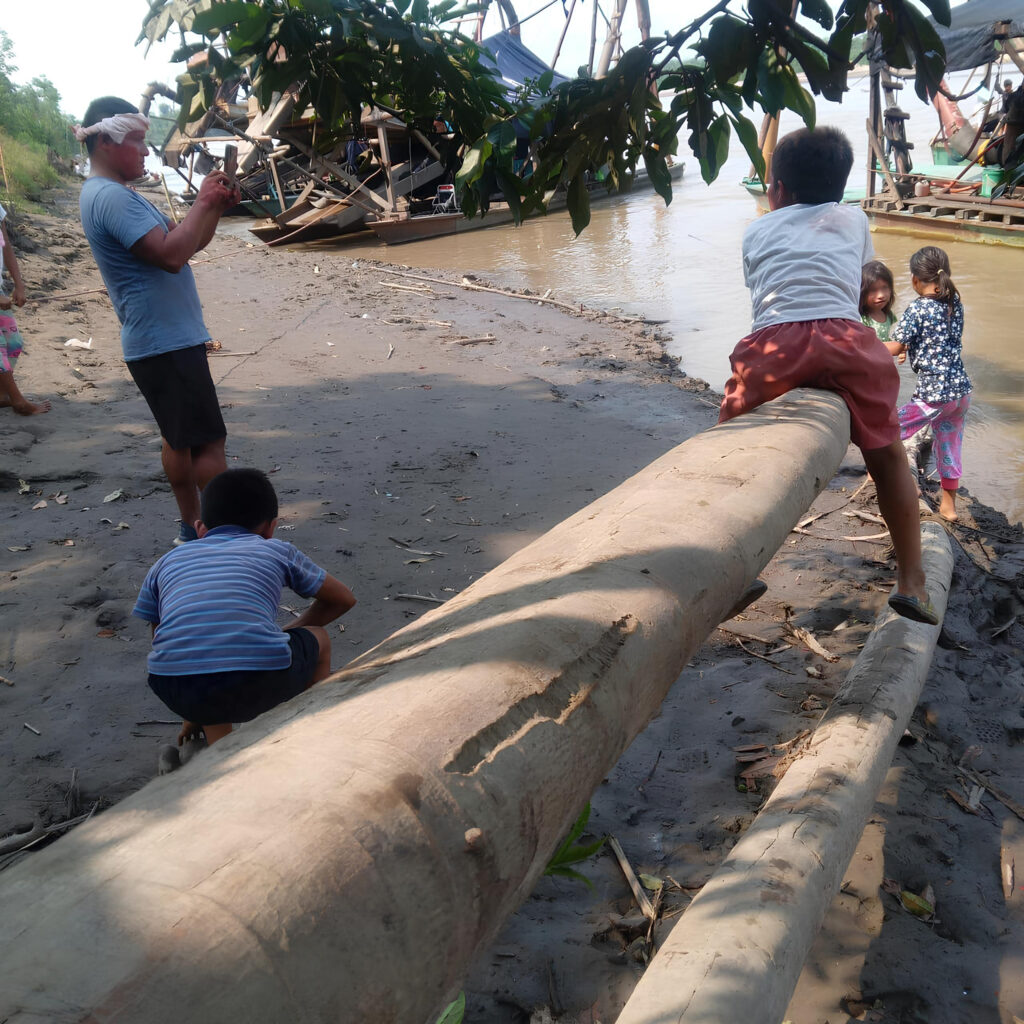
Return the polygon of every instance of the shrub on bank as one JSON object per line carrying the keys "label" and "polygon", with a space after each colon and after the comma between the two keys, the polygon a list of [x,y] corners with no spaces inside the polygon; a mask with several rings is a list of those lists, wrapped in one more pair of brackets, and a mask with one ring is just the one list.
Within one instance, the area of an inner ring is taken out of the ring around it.
{"label": "shrub on bank", "polygon": [[8,209],[17,208],[19,201],[38,202],[46,189],[56,186],[60,180],[48,157],[46,148],[42,144],[14,139],[0,129],[0,202]]}

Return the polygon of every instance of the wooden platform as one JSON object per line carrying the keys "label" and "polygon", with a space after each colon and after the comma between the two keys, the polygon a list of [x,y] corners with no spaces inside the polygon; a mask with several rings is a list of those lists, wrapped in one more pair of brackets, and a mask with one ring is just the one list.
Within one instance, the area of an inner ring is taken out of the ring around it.
{"label": "wooden platform", "polygon": [[1024,247],[1024,206],[1008,205],[982,198],[935,195],[927,197],[912,197],[898,202],[890,191],[862,200],[861,205],[876,230],[915,233],[948,240],[997,244]]}

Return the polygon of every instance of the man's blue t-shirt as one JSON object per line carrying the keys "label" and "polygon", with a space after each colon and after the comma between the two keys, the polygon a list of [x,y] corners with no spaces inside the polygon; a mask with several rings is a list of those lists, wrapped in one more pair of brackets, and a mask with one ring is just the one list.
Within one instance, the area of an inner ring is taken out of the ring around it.
{"label": "man's blue t-shirt", "polygon": [[124,358],[128,362],[204,343],[211,338],[205,324],[192,270],[187,263],[176,275],[140,260],[130,252],[130,248],[157,225],[166,231],[170,223],[154,206],[136,192],[113,180],[101,177],[91,177],[83,186],[80,197],[81,222],[122,327],[121,339]]}
{"label": "man's blue t-shirt", "polygon": [[155,675],[190,675],[242,670],[252,671],[282,669],[290,664],[289,636],[275,622],[284,585],[303,597],[313,597],[322,585],[327,573],[290,543],[254,534],[238,526],[228,525],[212,529],[201,539],[177,547],[160,558],[147,574],[132,614],[156,625],[152,651],[148,657],[148,670]]}

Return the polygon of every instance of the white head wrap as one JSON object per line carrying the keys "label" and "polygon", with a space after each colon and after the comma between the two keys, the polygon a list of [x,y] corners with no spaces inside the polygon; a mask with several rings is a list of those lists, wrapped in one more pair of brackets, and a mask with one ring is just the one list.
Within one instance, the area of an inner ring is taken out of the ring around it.
{"label": "white head wrap", "polygon": [[138,113],[120,113],[104,119],[87,127],[77,126],[75,130],[75,137],[80,142],[84,142],[88,136],[103,133],[108,135],[115,144],[121,144],[130,132],[148,130],[150,123],[148,117]]}

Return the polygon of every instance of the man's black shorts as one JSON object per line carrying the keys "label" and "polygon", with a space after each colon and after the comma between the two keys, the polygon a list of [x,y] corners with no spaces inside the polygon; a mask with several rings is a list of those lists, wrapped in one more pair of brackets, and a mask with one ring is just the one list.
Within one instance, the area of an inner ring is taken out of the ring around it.
{"label": "man's black shorts", "polygon": [[150,674],[148,680],[151,689],[170,710],[187,721],[203,725],[246,722],[299,694],[309,686],[314,674],[319,654],[319,645],[313,633],[300,627],[288,631],[291,665],[279,670],[257,671],[233,671],[193,675],[170,676]]}
{"label": "man's black shorts", "polygon": [[163,438],[173,450],[180,450],[199,446],[219,440],[227,435],[209,368],[205,343],[126,363],[128,368],[154,416]]}

